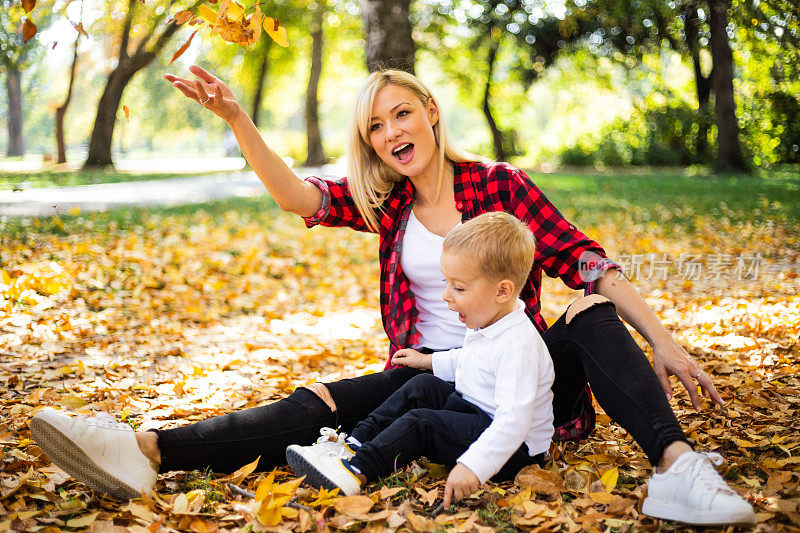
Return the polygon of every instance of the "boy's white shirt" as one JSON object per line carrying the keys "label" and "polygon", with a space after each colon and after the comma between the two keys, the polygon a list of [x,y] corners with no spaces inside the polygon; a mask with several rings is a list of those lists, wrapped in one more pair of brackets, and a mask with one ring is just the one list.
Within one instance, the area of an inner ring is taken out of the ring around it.
{"label": "boy's white shirt", "polygon": [[464,399],[486,412],[493,420],[480,436],[458,460],[472,471],[482,484],[497,473],[524,441],[531,456],[548,451],[554,433],[551,388],[555,377],[552,361],[544,341],[525,313],[524,303],[518,299],[516,309],[490,326],[476,330],[467,329],[463,347],[432,354],[432,366],[434,375],[446,381],[455,381],[456,390],[461,393]]}

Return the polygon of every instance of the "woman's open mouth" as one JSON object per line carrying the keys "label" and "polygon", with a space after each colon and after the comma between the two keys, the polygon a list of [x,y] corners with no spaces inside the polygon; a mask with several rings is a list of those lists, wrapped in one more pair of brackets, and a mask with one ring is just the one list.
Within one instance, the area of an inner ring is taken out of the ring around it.
{"label": "woman's open mouth", "polygon": [[411,161],[414,151],[414,145],[411,143],[404,143],[396,148],[392,151],[392,155],[402,164],[406,164]]}

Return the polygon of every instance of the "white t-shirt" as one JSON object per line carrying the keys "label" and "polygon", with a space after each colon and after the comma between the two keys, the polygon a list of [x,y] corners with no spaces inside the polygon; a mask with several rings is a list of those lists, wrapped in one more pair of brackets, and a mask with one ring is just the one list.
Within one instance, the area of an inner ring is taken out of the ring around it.
{"label": "white t-shirt", "polygon": [[455,381],[456,390],[461,393],[464,399],[486,412],[494,420],[458,460],[472,471],[482,483],[497,473],[524,441],[531,456],[548,451],[554,431],[551,387],[555,377],[552,361],[544,341],[525,313],[524,303],[518,300],[516,309],[488,327],[476,330],[468,329],[462,347],[432,354],[433,375],[448,381]]}
{"label": "white t-shirt", "polygon": [[450,310],[442,298],[446,284],[442,273],[440,260],[444,238],[431,232],[417,219],[412,209],[403,239],[400,264],[403,271],[409,280],[411,290],[414,295],[418,314],[416,328],[420,335],[418,342],[412,347],[417,348],[425,347],[435,350],[445,350],[463,345],[466,328],[458,319],[458,314]]}

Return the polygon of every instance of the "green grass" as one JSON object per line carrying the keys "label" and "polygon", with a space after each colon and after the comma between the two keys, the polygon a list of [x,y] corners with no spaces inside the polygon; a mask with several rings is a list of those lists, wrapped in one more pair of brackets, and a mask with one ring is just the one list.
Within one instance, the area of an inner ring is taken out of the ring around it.
{"label": "green grass", "polygon": [[[604,223],[629,224],[654,224],[691,230],[699,219],[727,219],[733,223],[775,224],[794,225],[800,223],[800,169],[765,172],[752,176],[715,176],[684,171],[619,171],[600,173],[563,172],[546,174],[530,173],[532,179],[569,220],[582,228]],[[178,218],[177,223],[189,224],[193,220],[209,216],[215,220],[231,212],[241,219],[260,220],[274,216],[277,205],[268,195],[251,198],[236,198],[174,207],[140,208],[124,208],[102,213],[86,213],[75,216],[52,217],[37,219],[9,219],[0,223],[0,235],[24,237],[28,232],[48,232],[64,234],[89,231],[110,232],[146,227],[164,218]]]}
{"label": "green grass", "polygon": [[70,186],[103,183],[113,183],[125,181],[144,181],[212,174],[214,172],[180,173],[182,174],[158,172],[126,172],[110,169],[93,169],[91,170],[45,170],[30,172],[0,172],[0,190],[13,188],[19,184],[24,183],[26,188],[34,188],[58,186]]}
{"label": "green grass", "polygon": [[610,221],[617,221],[623,216],[637,223],[674,224],[692,227],[696,217],[726,218],[733,223],[747,222],[760,223],[766,222],[795,224],[800,222],[800,168],[795,167],[774,171],[762,171],[755,175],[720,176],[683,170],[637,172],[629,169],[613,170],[602,173],[581,173],[577,172],[544,174],[531,173],[532,180],[536,183],[567,218],[582,226],[587,226]]}

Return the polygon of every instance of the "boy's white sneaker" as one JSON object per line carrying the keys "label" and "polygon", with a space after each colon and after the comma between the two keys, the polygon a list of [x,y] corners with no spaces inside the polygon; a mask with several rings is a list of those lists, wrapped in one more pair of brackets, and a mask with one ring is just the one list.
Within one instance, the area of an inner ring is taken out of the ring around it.
{"label": "boy's white sneaker", "polygon": [[105,412],[93,418],[72,417],[51,408],[45,408],[34,415],[30,421],[30,427],[34,440],[52,462],[74,478],[100,493],[106,493],[121,499],[129,499],[139,497],[142,491],[150,495],[157,479],[157,471],[149,459],[141,453],[133,429],[126,424],[117,421]]}
{"label": "boy's white sneaker", "polygon": [[[316,444],[309,446],[292,445],[287,448],[286,453],[287,463],[298,476],[306,475],[305,482],[313,487],[320,487],[330,490],[337,488],[345,495],[350,496],[360,493],[360,482],[347,462],[354,454],[342,438],[335,441],[327,440],[328,436],[324,432]],[[344,435],[336,435],[335,430],[331,430],[338,438]]]}
{"label": "boy's white sneaker", "polygon": [[[347,444],[347,434],[343,432],[337,434],[337,430],[329,427],[324,427],[320,429],[320,435],[315,444],[311,446],[317,453],[341,458],[347,460],[351,459],[355,454],[354,450]],[[289,447],[304,448],[297,445],[293,445]]]}
{"label": "boy's white sneaker", "polygon": [[713,467],[722,463],[722,457],[716,453],[686,452],[679,457],[667,471],[661,474],[653,474],[648,481],[648,495],[643,504],[642,512],[652,517],[699,525],[731,525],[735,524],[752,525],[756,524],[756,517],[751,505],[733,491]]}

